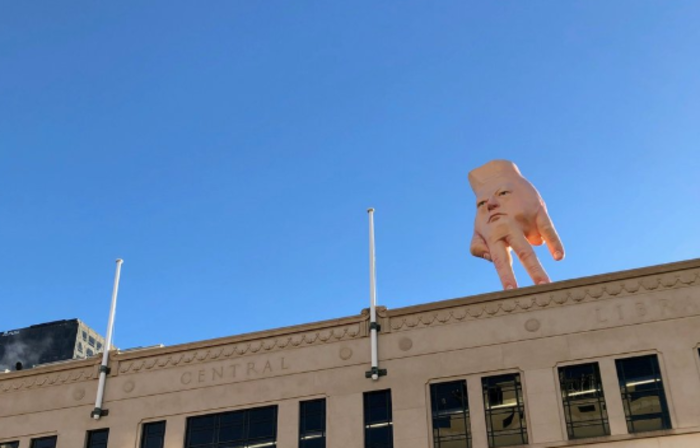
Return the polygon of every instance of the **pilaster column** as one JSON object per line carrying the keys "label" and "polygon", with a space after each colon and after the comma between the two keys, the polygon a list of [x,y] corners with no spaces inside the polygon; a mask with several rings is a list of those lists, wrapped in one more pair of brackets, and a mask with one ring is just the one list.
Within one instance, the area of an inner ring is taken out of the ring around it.
{"label": "pilaster column", "polygon": [[599,360],[599,365],[609,422],[611,435],[618,435],[627,434],[627,427],[623,404],[621,396],[615,361],[611,358]]}

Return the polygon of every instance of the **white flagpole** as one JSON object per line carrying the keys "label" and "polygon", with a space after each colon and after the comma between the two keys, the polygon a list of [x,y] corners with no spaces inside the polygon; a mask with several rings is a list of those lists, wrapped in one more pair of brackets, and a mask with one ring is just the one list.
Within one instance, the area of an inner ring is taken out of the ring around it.
{"label": "white flagpole", "polygon": [[369,220],[369,253],[370,275],[370,331],[371,353],[371,370],[366,373],[366,377],[370,378],[374,381],[378,380],[380,376],[386,375],[386,370],[382,369],[380,370],[378,366],[378,332],[381,327],[377,324],[376,313],[376,277],[374,233],[373,208],[368,208]]}
{"label": "white flagpole", "polygon": [[106,338],[104,348],[102,362],[100,366],[100,373],[96,401],[92,416],[95,420],[99,420],[104,413],[102,407],[106,380],[106,376],[109,371],[108,363],[109,359],[109,352],[112,348],[112,338],[116,307],[119,282],[120,278],[120,272],[123,259],[116,259],[117,264],[113,289],[108,325]]}

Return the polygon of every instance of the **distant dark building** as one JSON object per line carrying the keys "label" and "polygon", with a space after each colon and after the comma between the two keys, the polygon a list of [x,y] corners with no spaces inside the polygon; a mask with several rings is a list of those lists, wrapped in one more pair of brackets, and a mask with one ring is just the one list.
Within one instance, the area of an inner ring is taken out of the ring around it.
{"label": "distant dark building", "polygon": [[81,359],[90,357],[103,350],[104,338],[78,319],[57,321],[35,325],[25,328],[3,332],[0,332],[0,372],[7,370],[18,370],[31,368],[37,365],[72,359]]}

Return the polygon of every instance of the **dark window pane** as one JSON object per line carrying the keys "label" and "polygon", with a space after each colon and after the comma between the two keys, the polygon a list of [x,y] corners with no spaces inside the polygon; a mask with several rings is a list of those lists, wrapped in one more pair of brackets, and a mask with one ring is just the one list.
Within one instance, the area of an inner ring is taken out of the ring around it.
{"label": "dark window pane", "polygon": [[392,407],[390,390],[370,392],[364,394],[365,448],[393,448],[393,440]]}
{"label": "dark window pane", "polygon": [[187,434],[185,448],[195,447],[200,448],[240,448],[254,446],[276,447],[277,408],[275,405],[265,407],[189,418],[186,431]]}
{"label": "dark window pane", "polygon": [[318,400],[313,400],[302,402],[302,406],[306,413],[314,414],[325,413],[325,399],[316,399]]}
{"label": "dark window pane", "polygon": [[189,425],[194,429],[209,428],[213,428],[215,425],[217,420],[215,415],[209,415],[207,416],[194,417],[189,419],[188,420]]}
{"label": "dark window pane", "polygon": [[251,421],[272,420],[276,417],[275,416],[276,408],[270,407],[263,408],[253,409],[249,411],[249,414]]}
{"label": "dark window pane", "polygon": [[163,448],[164,444],[165,428],[166,421],[161,421],[157,422],[152,422],[143,424],[141,448]]}
{"label": "dark window pane", "polygon": [[325,436],[326,424],[325,426],[326,418],[325,414],[326,406],[326,399],[318,399],[314,400],[300,402],[299,448],[325,448],[326,434]]}
{"label": "dark window pane", "polygon": [[379,392],[367,393],[365,397],[366,407],[384,407],[386,402],[386,391],[381,391]]}
{"label": "dark window pane", "polygon": [[303,422],[303,429],[306,431],[316,430],[317,431],[323,431],[325,426],[325,418],[324,414],[321,413],[317,414],[308,414],[304,415]]}
{"label": "dark window pane", "polygon": [[249,439],[268,438],[274,435],[275,429],[271,423],[271,421],[251,421],[249,429]]}
{"label": "dark window pane", "polygon": [[598,363],[590,363],[559,368],[559,377],[568,435],[569,439],[595,437],[609,435],[609,426],[602,384]]}
{"label": "dark window pane", "polygon": [[386,424],[383,426],[375,427],[366,429],[366,448],[374,448],[388,446],[392,446],[392,425]]}
{"label": "dark window pane", "polygon": [[51,436],[47,437],[32,439],[31,444],[31,448],[56,448],[57,436]]}
{"label": "dark window pane", "polygon": [[108,441],[109,429],[100,429],[100,430],[87,431],[87,439],[86,448],[106,448]]}
{"label": "dark window pane", "polygon": [[304,439],[300,440],[299,448],[325,448],[325,438],[317,437],[316,438]]}
{"label": "dark window pane", "polygon": [[4,442],[0,443],[0,448],[18,448],[19,446],[19,442],[17,441],[14,441],[10,442]]}
{"label": "dark window pane", "polygon": [[211,429],[194,429],[190,432],[189,437],[189,445],[200,445],[213,443],[216,435],[215,430],[210,428]]}
{"label": "dark window pane", "polygon": [[222,426],[219,431],[219,441],[223,442],[243,440],[245,437],[245,424],[237,424],[239,425]]}
{"label": "dark window pane", "polygon": [[91,433],[91,438],[90,436],[91,441],[95,443],[99,443],[106,442],[108,437],[107,432],[108,431],[96,431]]}
{"label": "dark window pane", "polygon": [[434,448],[469,448],[471,444],[470,423],[466,386],[466,382],[462,380],[431,385],[431,401]]}
{"label": "dark window pane", "polygon": [[144,433],[148,435],[165,435],[165,421],[161,421],[159,422],[153,422],[144,424]]}
{"label": "dark window pane", "polygon": [[628,427],[629,433],[666,429],[671,429],[671,424],[658,362],[656,355],[638,357],[616,360],[616,365],[620,389]]}
{"label": "dark window pane", "polygon": [[246,417],[247,413],[245,411],[241,412],[234,412],[223,414],[221,415],[220,420],[221,425],[226,425],[237,424],[241,425],[245,424]]}
{"label": "dark window pane", "polygon": [[163,448],[164,446],[164,441],[162,436],[148,436],[144,439],[142,446],[142,448]]}
{"label": "dark window pane", "polygon": [[528,440],[523,397],[519,374],[509,374],[482,378],[483,397],[484,401],[488,441],[491,448],[514,445],[527,444]]}
{"label": "dark window pane", "polygon": [[390,410],[385,407],[377,407],[368,409],[366,415],[367,420],[375,422],[385,422],[390,420]]}

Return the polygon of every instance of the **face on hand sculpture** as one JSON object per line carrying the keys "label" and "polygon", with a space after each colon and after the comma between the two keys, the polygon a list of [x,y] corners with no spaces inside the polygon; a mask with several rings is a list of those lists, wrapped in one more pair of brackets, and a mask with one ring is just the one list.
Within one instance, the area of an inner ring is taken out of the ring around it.
{"label": "face on hand sculpture", "polygon": [[504,221],[510,221],[509,225],[515,224],[521,228],[526,237],[535,237],[535,241],[531,241],[531,244],[541,244],[541,237],[538,241],[532,230],[532,224],[534,220],[533,214],[538,208],[537,200],[539,196],[530,183],[524,179],[520,180],[515,177],[511,179],[502,175],[485,178],[475,189],[477,213],[475,227],[485,234],[496,232],[505,225]]}
{"label": "face on hand sculpture", "polygon": [[547,214],[546,207],[537,190],[523,177],[515,164],[504,160],[494,160],[469,173],[469,181],[475,193],[477,210],[471,248],[472,254],[494,262],[504,289],[510,289],[518,287],[512,269],[511,249],[515,252],[536,284],[549,283],[549,278],[537,259],[531,245],[540,245],[546,241],[554,259],[561,260],[564,256],[563,247]]}

